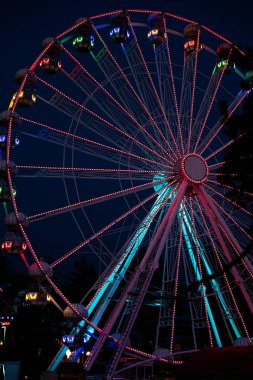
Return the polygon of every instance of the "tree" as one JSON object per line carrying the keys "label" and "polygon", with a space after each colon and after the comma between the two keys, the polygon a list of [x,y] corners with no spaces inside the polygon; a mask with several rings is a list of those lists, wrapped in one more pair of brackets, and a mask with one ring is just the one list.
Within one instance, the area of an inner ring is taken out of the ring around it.
{"label": "tree", "polygon": [[225,155],[225,163],[220,169],[220,173],[225,174],[219,177],[220,183],[234,187],[227,192],[227,196],[234,200],[239,206],[251,202],[247,195],[247,192],[253,193],[253,153],[252,149],[253,135],[253,93],[252,89],[253,85],[253,47],[246,50],[246,55],[237,55],[235,58],[235,63],[246,72],[246,79],[241,82],[241,87],[249,91],[249,93],[242,105],[240,111],[228,118],[227,107],[224,101],[219,102],[219,107],[223,120],[225,119],[225,125],[224,132],[230,139],[234,139],[234,142],[227,148]]}
{"label": "tree", "polygon": [[12,272],[9,258],[4,255],[5,254],[0,254],[0,287],[11,282],[12,276]]}
{"label": "tree", "polygon": [[69,298],[72,303],[79,303],[83,297],[90,289],[94,284],[97,279],[97,273],[93,265],[89,264],[83,255],[81,258],[75,261],[73,270],[70,274],[67,280],[64,285],[64,294]]}

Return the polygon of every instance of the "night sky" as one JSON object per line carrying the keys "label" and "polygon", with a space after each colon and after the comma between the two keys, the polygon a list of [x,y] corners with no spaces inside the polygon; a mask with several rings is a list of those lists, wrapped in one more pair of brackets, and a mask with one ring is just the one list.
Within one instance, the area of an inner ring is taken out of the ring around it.
{"label": "night sky", "polygon": [[154,2],[141,0],[123,0],[119,1],[111,0],[102,1],[98,0],[87,1],[79,0],[49,0],[35,1],[27,0],[21,1],[15,0],[1,2],[0,12],[1,60],[0,87],[1,109],[7,108],[14,87],[13,76],[18,69],[32,63],[40,50],[40,44],[43,39],[49,36],[58,34],[74,23],[76,19],[101,13],[105,11],[121,8],[137,8],[158,9],[177,14],[196,21],[212,28],[232,41],[245,47],[253,45],[253,28],[252,17],[253,5],[251,0],[242,0],[238,2],[234,2],[227,0],[217,0],[207,1],[194,0],[190,1],[186,0],[158,0]]}

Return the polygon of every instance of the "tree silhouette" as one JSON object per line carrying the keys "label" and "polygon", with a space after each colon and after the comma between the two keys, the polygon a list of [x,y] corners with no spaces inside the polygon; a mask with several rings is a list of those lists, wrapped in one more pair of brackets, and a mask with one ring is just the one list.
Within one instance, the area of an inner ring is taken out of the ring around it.
{"label": "tree silhouette", "polygon": [[5,254],[0,254],[0,287],[10,282],[12,278],[12,271],[9,258],[4,255]]}
{"label": "tree silhouette", "polygon": [[220,169],[220,173],[225,174],[226,175],[219,176],[219,181],[223,184],[229,185],[234,188],[227,192],[227,196],[234,200],[239,206],[246,203],[250,204],[250,200],[244,192],[253,192],[253,153],[252,149],[253,135],[253,94],[252,90],[253,84],[253,48],[248,48],[245,55],[238,55],[235,58],[235,62],[239,67],[247,72],[245,80],[241,82],[242,89],[247,89],[249,93],[242,105],[240,111],[227,118],[227,104],[223,101],[219,101],[219,109],[222,116],[222,120],[226,120],[225,125],[224,132],[230,139],[234,139],[234,142],[227,148],[225,155],[225,163]]}
{"label": "tree silhouette", "polygon": [[64,290],[64,294],[69,298],[72,303],[79,303],[83,297],[90,289],[94,284],[97,278],[97,273],[94,267],[86,261],[85,255],[81,257],[81,258],[75,261],[73,270],[70,274],[67,280],[63,286]]}

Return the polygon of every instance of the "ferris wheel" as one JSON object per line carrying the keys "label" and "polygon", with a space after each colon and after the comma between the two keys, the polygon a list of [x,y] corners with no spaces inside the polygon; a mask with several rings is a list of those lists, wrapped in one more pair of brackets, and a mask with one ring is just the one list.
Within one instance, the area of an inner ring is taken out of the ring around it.
{"label": "ferris wheel", "polygon": [[[223,132],[226,122],[238,109],[251,90],[252,76],[237,66],[236,56],[245,54],[228,40],[202,24],[166,12],[128,9],[115,11],[77,20],[75,24],[59,35],[43,40],[41,52],[29,68],[18,71],[16,75],[17,87],[9,108],[0,115],[2,156],[0,168],[2,185],[1,198],[5,207],[5,225],[9,229],[1,248],[8,253],[21,256],[32,273],[39,268],[53,289],[52,297],[56,305],[79,317],[73,330],[64,338],[62,346],[48,369],[54,371],[70,346],[73,350],[70,361],[77,361],[87,343],[90,349],[83,366],[89,372],[106,349],[109,357],[106,375],[109,380],[122,371],[122,359],[130,355],[136,363],[155,360],[177,362],[177,354],[198,349],[205,346],[227,346],[238,343],[251,344],[253,303],[252,296],[253,263],[250,255],[245,253],[252,240],[249,230],[253,215],[248,207],[253,193],[242,194],[249,200],[243,206],[226,196],[229,190],[238,191],[220,181],[225,152],[236,141]],[[80,253],[98,267],[98,279],[90,291],[79,301],[68,299],[54,281],[53,270],[66,273]],[[137,333],[150,321],[149,344],[143,343],[143,335]],[[219,99],[227,102],[227,114],[222,119],[218,109]],[[247,84],[243,90],[237,85],[243,79]],[[40,260],[43,256],[50,257],[50,264]]]}

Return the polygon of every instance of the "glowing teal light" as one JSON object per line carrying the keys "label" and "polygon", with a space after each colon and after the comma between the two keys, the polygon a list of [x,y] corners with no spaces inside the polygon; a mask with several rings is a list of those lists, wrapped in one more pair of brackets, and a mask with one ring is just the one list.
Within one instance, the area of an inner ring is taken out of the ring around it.
{"label": "glowing teal light", "polygon": [[[168,186],[168,182],[166,181],[156,184],[154,184],[154,189],[157,193],[158,192],[166,186]],[[161,180],[164,178],[165,178],[165,174],[161,173],[157,173],[153,178],[153,182]]]}
{"label": "glowing teal light", "polygon": [[96,297],[88,309],[88,314],[90,314],[94,309],[97,303],[101,298],[108,286],[112,283],[112,288],[111,286],[110,292],[106,299],[100,307],[98,311],[92,320],[94,324],[98,323],[104,312],[109,302],[109,298],[113,296],[126,272],[135,254],[139,248],[153,220],[153,217],[157,211],[160,206],[162,201],[166,198],[169,192],[169,188],[165,188],[159,195],[150,212],[143,221],[135,233],[133,237],[129,243],[123,256],[119,263],[111,274],[107,281],[100,290]]}
{"label": "glowing teal light", "polygon": [[[196,275],[197,280],[200,281],[201,277],[198,269],[196,260],[194,256],[194,252],[193,252],[186,228],[184,223],[183,222],[182,227],[183,235],[186,243],[188,252]],[[214,319],[209,302],[206,296],[205,298],[206,306],[209,319],[211,325],[215,336],[218,347],[222,347],[221,341],[219,335]]]}
{"label": "glowing teal light", "polygon": [[[129,266],[136,252],[139,248],[153,220],[154,216],[164,200],[168,196],[170,189],[166,188],[159,194],[152,208],[135,233],[120,261],[114,269],[105,283],[99,290],[91,303],[87,309],[88,315],[90,315],[110,285],[111,285],[111,288],[105,299],[99,307],[98,311],[92,319],[92,323],[96,325],[103,315],[111,298],[117,289]],[[63,346],[58,353],[57,357],[49,367],[49,371],[54,371],[64,356],[68,348],[69,347]],[[71,335],[73,333],[77,334],[84,327],[85,323],[82,319],[76,328],[71,331]],[[86,331],[85,338],[88,341],[94,330],[91,326],[88,326]],[[77,351],[73,361],[77,360],[81,353],[82,349]]]}
{"label": "glowing teal light", "polygon": [[[109,292],[99,307],[97,312],[92,319],[93,324],[98,323],[107,307],[110,299],[117,289],[129,266],[133,258],[148,230],[155,214],[161,204],[168,195],[170,191],[169,187],[166,187],[159,195],[153,207],[150,212],[136,231],[127,248],[122,258],[109,277],[92,302],[88,309],[88,315],[90,315],[110,285],[111,287]],[[182,226],[183,234],[191,261],[194,269],[197,280],[200,281],[201,277],[198,269],[197,264],[191,244],[188,233],[193,236],[189,220],[189,216],[185,215]],[[241,337],[241,336],[232,318],[230,318],[229,310],[219,288],[219,285],[215,279],[211,279],[213,288],[217,293],[223,308],[229,317],[229,320],[237,337]],[[212,312],[208,299],[205,297],[207,311],[214,335],[218,346],[221,347],[222,345]],[[49,368],[50,371],[54,371],[65,354],[68,348],[66,347],[62,347],[57,357]],[[198,245],[200,254],[208,274],[212,274],[211,269],[205,257],[204,250],[200,243],[195,241],[193,237],[194,244]],[[87,342],[95,330],[90,326],[88,326],[84,337]],[[160,191],[166,186],[168,186],[168,182],[166,181],[159,184],[155,184],[154,188],[156,192]],[[153,179],[154,182],[165,178],[164,173],[157,173]],[[83,320],[79,322],[78,326],[75,330],[76,334],[84,327],[85,323]],[[73,360],[76,361],[82,350],[82,349],[76,351],[77,352]],[[170,197],[171,200],[175,196],[175,192]],[[178,217],[181,218],[181,209],[178,214]]]}
{"label": "glowing teal light", "polygon": [[[231,325],[237,338],[241,337],[241,335],[233,319],[225,300],[220,289],[219,283],[218,283],[216,279],[211,279],[212,286],[218,297]],[[205,251],[201,245],[199,241],[196,242],[189,220],[189,216],[185,212],[184,219],[184,225],[185,227],[186,225],[190,235],[191,235],[194,242],[198,247],[199,252],[202,260],[205,266],[207,272],[210,277],[213,273],[207,260],[205,256]],[[191,259],[195,259],[195,264],[196,266],[196,262],[195,258],[190,255]],[[216,330],[217,331],[216,325],[215,327],[214,334]],[[190,243],[188,235],[187,236],[190,245]],[[186,234],[187,234],[187,230],[186,229]],[[192,248],[191,251],[192,253]],[[217,343],[218,345],[218,340]]]}

